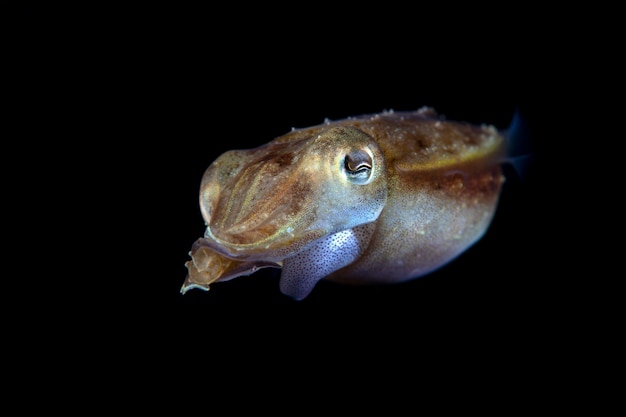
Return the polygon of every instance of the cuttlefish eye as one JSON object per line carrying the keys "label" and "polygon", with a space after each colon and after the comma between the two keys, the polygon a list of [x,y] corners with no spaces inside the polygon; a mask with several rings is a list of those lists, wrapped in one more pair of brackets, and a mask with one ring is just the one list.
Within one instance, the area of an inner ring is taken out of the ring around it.
{"label": "cuttlefish eye", "polygon": [[351,150],[344,158],[343,165],[343,171],[349,181],[355,184],[362,185],[369,183],[371,177],[373,166],[373,157],[369,149]]}

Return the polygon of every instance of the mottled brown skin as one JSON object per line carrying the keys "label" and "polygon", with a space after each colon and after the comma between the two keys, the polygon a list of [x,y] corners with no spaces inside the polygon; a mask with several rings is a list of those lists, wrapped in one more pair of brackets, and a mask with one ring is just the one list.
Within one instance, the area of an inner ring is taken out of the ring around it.
{"label": "mottled brown skin", "polygon": [[386,112],[341,120],[293,131],[253,150],[226,152],[209,167],[203,178],[200,201],[207,228],[206,236],[195,243],[188,264],[189,274],[182,289],[198,288],[207,289],[210,283],[249,274],[263,267],[282,267],[281,290],[296,299],[305,298],[320,278],[353,284],[399,282],[419,277],[448,263],[474,243],[485,233],[495,212],[503,178],[500,167],[504,158],[505,140],[494,128],[444,120],[428,107],[414,112]]}

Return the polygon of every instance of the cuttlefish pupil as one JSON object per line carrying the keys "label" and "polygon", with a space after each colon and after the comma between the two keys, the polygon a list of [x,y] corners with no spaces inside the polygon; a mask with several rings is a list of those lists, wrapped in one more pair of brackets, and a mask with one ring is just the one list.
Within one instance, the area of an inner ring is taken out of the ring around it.
{"label": "cuttlefish pupil", "polygon": [[372,158],[370,154],[364,150],[356,150],[351,153],[346,155],[344,161],[344,167],[353,182],[360,183],[366,182],[370,178],[372,167]]}
{"label": "cuttlefish pupil", "polygon": [[261,268],[281,268],[280,290],[295,299],[305,299],[320,279],[352,284],[401,282],[422,276],[448,263],[482,237],[493,218],[503,181],[501,165],[506,158],[506,139],[494,127],[447,120],[428,107],[412,112],[387,112],[350,118],[292,131],[254,149],[225,152],[207,168],[201,184],[200,204],[207,227],[205,236],[195,242],[190,253],[192,261],[186,263],[189,273],[181,291],[197,288],[208,290],[210,284],[254,273]]}

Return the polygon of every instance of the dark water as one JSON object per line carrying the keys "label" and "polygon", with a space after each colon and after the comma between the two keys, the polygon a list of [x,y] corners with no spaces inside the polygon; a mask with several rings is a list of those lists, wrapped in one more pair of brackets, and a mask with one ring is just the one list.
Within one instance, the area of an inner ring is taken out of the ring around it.
{"label": "dark water", "polygon": [[[287,41],[306,29],[294,18],[250,26],[234,20],[220,29],[214,24],[225,17],[218,12],[180,9],[80,11],[78,20],[63,18],[57,26],[48,11],[32,5],[21,17],[31,24],[20,31],[29,48],[22,49],[28,95],[22,97],[30,125],[38,138],[46,138],[42,160],[52,148],[65,156],[42,173],[48,183],[73,185],[63,192],[56,188],[45,193],[46,207],[55,207],[55,216],[42,216],[36,227],[49,227],[68,240],[45,245],[60,252],[50,257],[59,268],[52,279],[45,268],[28,282],[37,283],[17,295],[20,307],[14,315],[37,314],[20,332],[59,352],[44,363],[60,365],[54,358],[87,367],[76,374],[78,379],[113,373],[116,379],[158,384],[164,372],[172,372],[174,384],[180,390],[192,375],[206,378],[206,383],[189,388],[201,397],[214,386],[229,387],[242,380],[264,381],[267,374],[280,375],[281,386],[291,384],[285,375],[325,375],[328,385],[349,376],[366,381],[368,371],[382,378],[393,369],[417,379],[427,366],[455,364],[465,369],[508,369],[514,373],[530,372],[539,360],[554,353],[551,345],[565,316],[558,303],[565,278],[550,267],[561,236],[552,226],[557,214],[550,178],[553,114],[558,99],[536,84],[537,58],[523,36],[511,37],[505,50],[486,36],[471,40],[434,41],[424,32],[403,31],[379,33],[362,29],[361,35],[309,36],[293,43]],[[412,110],[427,105],[450,118],[506,128],[516,110],[521,110],[532,134],[533,168],[524,182],[511,175],[504,187],[496,217],[483,239],[452,263],[426,277],[392,286],[351,287],[321,282],[306,300],[294,302],[279,292],[277,275],[269,270],[213,286],[211,291],[179,294],[191,245],[204,229],[198,205],[198,189],[204,169],[225,150],[259,146],[290,130],[340,118],[386,110]],[[317,20],[313,27],[324,28],[330,23]]]}

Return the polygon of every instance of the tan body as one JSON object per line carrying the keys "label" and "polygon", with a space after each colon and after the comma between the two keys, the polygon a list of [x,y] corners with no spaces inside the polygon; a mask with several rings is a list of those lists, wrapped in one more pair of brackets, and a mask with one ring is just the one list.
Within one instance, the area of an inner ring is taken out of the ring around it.
{"label": "tan body", "polygon": [[225,152],[208,168],[201,187],[200,202],[207,227],[206,235],[195,243],[188,264],[189,274],[182,289],[199,288],[208,289],[209,284],[250,274],[262,267],[282,267],[280,289],[297,300],[306,297],[320,279],[358,284],[403,281],[419,277],[448,263],[479,239],[486,231],[495,212],[503,178],[500,167],[504,157],[505,139],[492,127],[449,121],[437,116],[432,109],[423,108],[415,112],[388,112],[345,119],[291,132],[253,150]]}

